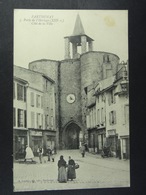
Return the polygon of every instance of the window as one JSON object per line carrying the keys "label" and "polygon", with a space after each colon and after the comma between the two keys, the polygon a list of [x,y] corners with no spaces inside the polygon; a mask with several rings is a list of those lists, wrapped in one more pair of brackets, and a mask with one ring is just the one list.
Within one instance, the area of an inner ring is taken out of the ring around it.
{"label": "window", "polygon": [[97,112],[97,125],[100,124],[100,109],[98,109]]}
{"label": "window", "polygon": [[43,96],[41,96],[41,108],[43,108]]}
{"label": "window", "polygon": [[109,55],[105,54],[103,57],[103,62],[105,63],[109,63],[110,62]]}
{"label": "window", "polygon": [[15,128],[16,124],[16,110],[17,109],[13,108],[13,125]]}
{"label": "window", "polygon": [[13,99],[15,99],[15,83],[13,81]]}
{"label": "window", "polygon": [[42,128],[41,115],[40,113],[37,113],[37,128],[41,128],[40,129]]}
{"label": "window", "polygon": [[22,109],[18,109],[18,127],[23,127],[24,125],[24,113]]}
{"label": "window", "polygon": [[51,126],[53,129],[54,125],[54,119],[52,115],[51,117]]}
{"label": "window", "polygon": [[41,121],[42,119],[41,123],[41,127],[43,130],[43,113],[41,116]]}
{"label": "window", "polygon": [[112,91],[109,91],[109,95],[108,99],[109,101],[109,105],[114,104],[112,103],[116,103],[115,102],[114,90],[110,90]]}
{"label": "window", "polygon": [[39,108],[40,108],[41,104],[41,99],[40,95],[36,95],[36,107]]}
{"label": "window", "polygon": [[[22,85],[17,83],[17,100],[25,101],[26,103],[26,87]],[[15,91],[15,86],[14,89]]]}
{"label": "window", "polygon": [[45,125],[48,130],[49,127],[49,115],[46,115],[45,118]]}
{"label": "window", "polygon": [[34,128],[35,128],[35,113],[33,112],[31,112],[31,127]]}
{"label": "window", "polygon": [[129,124],[129,105],[125,105],[124,110],[125,108],[125,124]]}
{"label": "window", "polygon": [[109,121],[110,125],[116,124],[116,112],[115,111],[111,111],[109,114]]}
{"label": "window", "polygon": [[105,121],[105,117],[104,108],[102,108],[101,111],[101,123],[104,123]]}
{"label": "window", "polygon": [[101,96],[102,103],[103,102],[105,102],[105,97],[103,93]]}
{"label": "window", "polygon": [[31,106],[34,106],[34,94],[35,93],[31,92]]}
{"label": "window", "polygon": [[23,86],[19,84],[17,84],[17,100],[23,100],[24,96],[24,93]]}

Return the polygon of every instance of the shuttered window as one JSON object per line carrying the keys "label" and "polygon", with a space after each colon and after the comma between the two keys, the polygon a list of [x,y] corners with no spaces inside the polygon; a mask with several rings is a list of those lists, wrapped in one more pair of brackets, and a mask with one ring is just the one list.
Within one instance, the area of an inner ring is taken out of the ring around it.
{"label": "shuttered window", "polygon": [[104,108],[102,108],[101,111],[101,123],[104,123],[105,121],[105,115]]}
{"label": "shuttered window", "polygon": [[125,108],[125,124],[129,124],[129,105],[125,105],[124,110]]}
{"label": "shuttered window", "polygon": [[18,109],[18,127],[23,127],[24,125],[24,113],[22,109]]}
{"label": "shuttered window", "polygon": [[17,100],[23,100],[24,94],[24,90],[22,85],[18,84],[17,85]]}
{"label": "shuttered window", "polygon": [[39,108],[41,107],[41,99],[40,95],[36,95],[36,107]]}
{"label": "shuttered window", "polygon": [[115,95],[114,94],[114,90],[110,90],[112,91],[109,91],[108,100],[110,106],[111,104],[116,103]]}
{"label": "shuttered window", "polygon": [[35,128],[35,116],[34,112],[31,112],[31,127],[34,128]]}
{"label": "shuttered window", "polygon": [[34,106],[34,94],[35,93],[31,92],[31,106]]}
{"label": "shuttered window", "polygon": [[116,111],[111,111],[109,114],[109,121],[110,125],[116,124]]}

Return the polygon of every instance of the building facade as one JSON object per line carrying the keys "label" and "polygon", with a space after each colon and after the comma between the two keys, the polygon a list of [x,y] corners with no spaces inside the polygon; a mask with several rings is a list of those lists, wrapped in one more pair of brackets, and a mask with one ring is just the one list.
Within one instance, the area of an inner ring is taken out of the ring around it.
{"label": "building facade", "polygon": [[104,146],[110,146],[111,150],[113,156],[126,159],[129,159],[130,155],[129,146],[129,95],[128,88],[129,84],[127,63],[119,64],[119,69],[115,75],[106,79],[104,79],[87,87],[86,89],[87,99],[89,103],[87,105],[87,114],[86,118],[89,141],[88,145],[91,152],[101,153]]}
{"label": "building facade", "polygon": [[[15,137],[14,144],[14,153],[17,153],[15,158],[19,157],[19,158],[23,157],[26,144],[31,147],[35,155],[37,155],[37,150],[39,146],[43,146],[45,154],[48,145],[52,148],[56,147],[56,129],[55,106],[55,99],[54,86],[55,84],[53,80],[48,77],[44,75],[18,66],[14,66],[14,91],[17,97],[14,96],[14,115],[13,113],[14,119],[14,139]],[[21,152],[19,152],[19,144],[21,148],[23,148]],[[20,135],[20,131],[22,135],[17,138],[16,134]],[[21,93],[21,100],[19,97]],[[19,86],[21,83],[21,89]],[[21,132],[19,128],[20,128],[21,126]],[[21,75],[21,79],[19,78]]]}

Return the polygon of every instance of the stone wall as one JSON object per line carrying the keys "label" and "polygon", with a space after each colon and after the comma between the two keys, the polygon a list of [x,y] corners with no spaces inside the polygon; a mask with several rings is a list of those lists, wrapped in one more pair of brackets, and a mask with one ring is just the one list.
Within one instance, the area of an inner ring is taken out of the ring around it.
{"label": "stone wall", "polygon": [[32,87],[41,91],[43,91],[43,78],[41,74],[31,71],[28,69],[23,68],[18,66],[14,66],[14,76],[18,77],[27,81],[28,81],[30,87]]}
{"label": "stone wall", "polygon": [[[61,120],[61,124],[62,130],[67,123],[72,120],[79,124],[80,126],[82,123],[81,118],[81,90],[80,86],[81,81],[80,62],[79,60],[65,60],[61,62],[60,69],[60,106]],[[68,94],[74,94],[76,98],[74,103],[70,104],[66,101],[68,100],[66,99]]]}

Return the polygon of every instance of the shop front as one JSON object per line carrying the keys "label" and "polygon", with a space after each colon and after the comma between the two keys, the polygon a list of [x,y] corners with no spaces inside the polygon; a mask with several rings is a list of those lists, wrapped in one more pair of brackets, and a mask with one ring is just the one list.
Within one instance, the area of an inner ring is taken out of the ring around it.
{"label": "shop front", "polygon": [[97,139],[96,132],[96,128],[92,129],[89,129],[88,131],[88,135],[89,141],[88,142],[89,152],[95,153],[97,150]]}
{"label": "shop front", "polygon": [[97,132],[97,153],[100,154],[104,146],[106,138],[105,129],[105,128],[101,129],[98,129]]}
{"label": "shop front", "polygon": [[121,155],[122,159],[130,159],[130,145],[129,136],[122,136],[120,137],[121,139]]}
{"label": "shop front", "polygon": [[38,156],[38,152],[37,151],[40,146],[43,146],[43,136],[42,131],[38,130],[30,130],[29,133],[29,140],[30,144],[29,144],[34,154],[34,156]]}
{"label": "shop front", "polygon": [[22,159],[26,158],[25,157],[25,150],[27,143],[27,134],[28,130],[26,129],[14,129],[13,140],[13,153],[15,160]]}
{"label": "shop front", "polygon": [[112,154],[112,156],[117,157],[118,143],[118,134],[116,134],[116,130],[114,129],[112,130],[108,130],[108,136],[106,142],[107,146],[111,148],[110,149]]}
{"label": "shop front", "polygon": [[48,146],[49,147],[54,150],[56,151],[56,131],[49,131],[47,130],[43,132],[43,142],[44,154],[46,154],[47,150]]}

